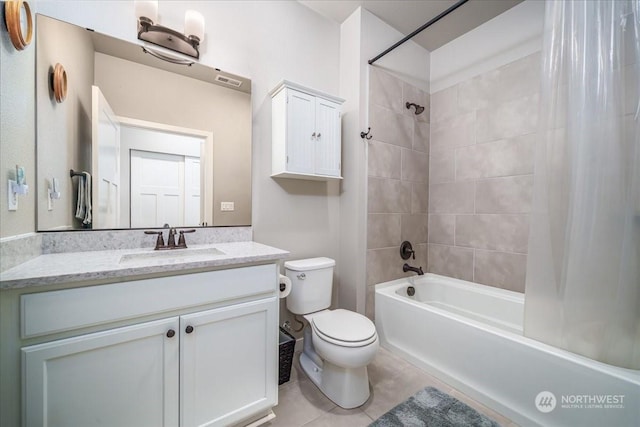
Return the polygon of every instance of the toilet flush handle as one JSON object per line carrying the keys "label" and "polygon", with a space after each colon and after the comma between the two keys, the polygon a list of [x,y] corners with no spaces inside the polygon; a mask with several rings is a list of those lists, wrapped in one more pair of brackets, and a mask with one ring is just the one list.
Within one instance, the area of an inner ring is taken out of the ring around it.
{"label": "toilet flush handle", "polygon": [[298,279],[302,280],[306,279],[306,274],[304,273],[300,273],[302,274],[298,274],[297,277]]}

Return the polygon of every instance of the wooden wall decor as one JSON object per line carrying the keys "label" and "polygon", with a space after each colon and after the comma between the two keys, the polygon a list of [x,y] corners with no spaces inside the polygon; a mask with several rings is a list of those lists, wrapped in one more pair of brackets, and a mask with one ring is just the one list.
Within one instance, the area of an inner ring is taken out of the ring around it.
{"label": "wooden wall decor", "polygon": [[18,0],[20,1],[5,1],[5,21],[11,42],[17,50],[24,50],[31,42],[33,34],[33,20],[30,8],[26,1]]}
{"label": "wooden wall decor", "polygon": [[67,76],[66,72],[64,68],[60,63],[56,63],[51,80],[54,97],[57,103],[61,103],[65,100],[67,93]]}

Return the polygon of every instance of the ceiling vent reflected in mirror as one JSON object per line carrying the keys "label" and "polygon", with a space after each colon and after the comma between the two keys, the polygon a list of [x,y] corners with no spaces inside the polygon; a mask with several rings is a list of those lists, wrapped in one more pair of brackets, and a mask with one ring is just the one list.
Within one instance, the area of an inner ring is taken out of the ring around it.
{"label": "ceiling vent reflected in mirror", "polygon": [[217,76],[216,74],[215,80],[224,84],[238,88],[242,85],[242,81],[234,79],[230,77],[218,74]]}
{"label": "ceiling vent reflected in mirror", "polygon": [[[185,15],[184,34],[172,29],[158,24],[158,0],[152,0],[150,1],[135,1],[135,9],[138,25],[138,39],[196,59],[200,57],[199,47],[201,42],[204,38],[204,18],[202,14],[193,10],[186,10]],[[149,53],[160,59],[178,64],[191,65],[192,63],[183,59],[174,57],[151,50],[148,48],[143,48],[145,53]]]}

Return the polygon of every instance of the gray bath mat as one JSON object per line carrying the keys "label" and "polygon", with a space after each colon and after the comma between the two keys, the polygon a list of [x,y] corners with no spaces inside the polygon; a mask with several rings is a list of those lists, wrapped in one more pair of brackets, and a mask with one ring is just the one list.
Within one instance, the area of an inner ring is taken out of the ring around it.
{"label": "gray bath mat", "polygon": [[433,387],[427,387],[383,415],[371,424],[370,427],[452,427],[462,426],[485,427],[499,427],[499,424],[453,397]]}

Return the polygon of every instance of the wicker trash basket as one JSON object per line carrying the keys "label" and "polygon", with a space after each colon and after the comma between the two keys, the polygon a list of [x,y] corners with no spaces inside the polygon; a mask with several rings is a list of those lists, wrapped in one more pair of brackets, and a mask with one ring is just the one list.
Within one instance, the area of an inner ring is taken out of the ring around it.
{"label": "wicker trash basket", "polygon": [[295,345],[295,340],[293,336],[287,332],[284,328],[280,327],[279,340],[279,385],[289,381],[290,377]]}

